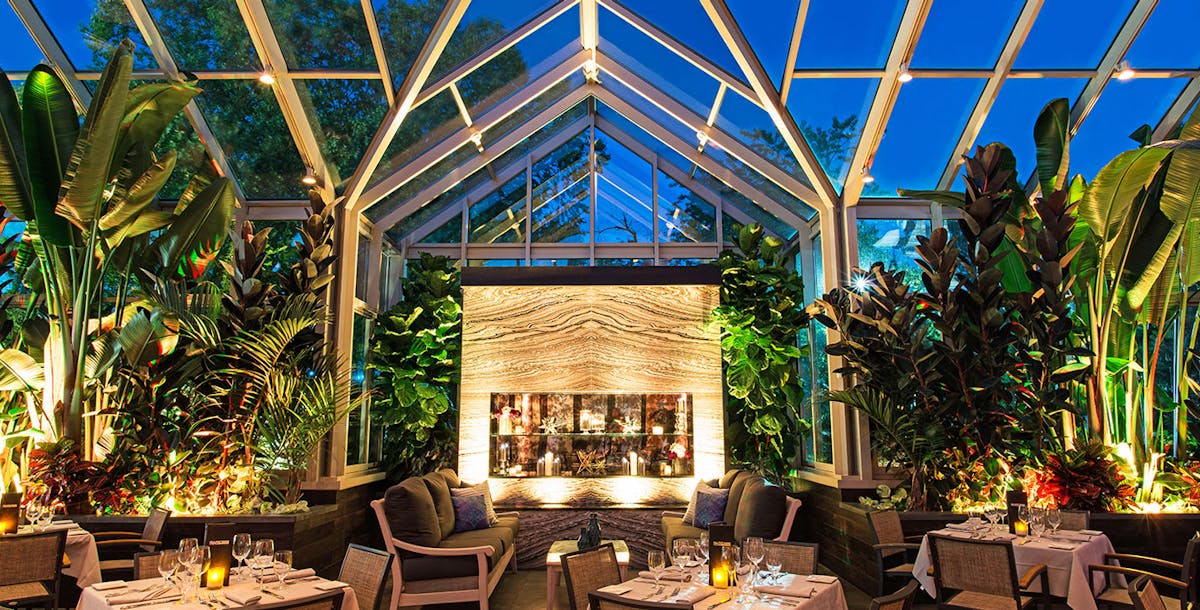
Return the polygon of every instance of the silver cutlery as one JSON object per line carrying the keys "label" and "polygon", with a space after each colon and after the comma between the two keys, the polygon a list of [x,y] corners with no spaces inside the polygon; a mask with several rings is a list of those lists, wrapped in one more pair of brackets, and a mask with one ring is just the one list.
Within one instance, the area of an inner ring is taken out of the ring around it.
{"label": "silver cutlery", "polygon": [[177,595],[167,597],[157,598],[131,604],[117,606],[117,608],[124,610],[141,607],[166,603],[179,600],[182,597]]}

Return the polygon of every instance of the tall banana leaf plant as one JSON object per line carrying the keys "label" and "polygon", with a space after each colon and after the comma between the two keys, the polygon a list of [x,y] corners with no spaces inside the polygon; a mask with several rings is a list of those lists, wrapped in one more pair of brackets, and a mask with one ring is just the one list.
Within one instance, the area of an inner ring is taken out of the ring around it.
{"label": "tall banana leaf plant", "polygon": [[[157,196],[176,166],[174,151],[160,158],[152,151],[169,123],[200,91],[190,82],[171,82],[130,87],[133,45],[127,40],[118,45],[101,76],[81,125],[67,87],[49,66],[39,65],[28,73],[20,102],[4,74],[0,71],[0,199],[27,228],[22,240],[37,257],[38,279],[31,288],[45,302],[46,336],[44,345],[32,346],[25,355],[40,351],[43,380],[42,415],[55,421],[54,429],[44,431],[47,438],[85,439],[84,412],[98,380],[117,359],[119,330],[123,325],[130,279],[143,269],[161,275],[198,277],[215,257],[230,221],[235,203],[228,179],[195,175],[173,209],[162,209]],[[115,307],[103,301],[104,277],[109,270],[120,271]],[[4,363],[34,376],[28,359],[13,357]]]}

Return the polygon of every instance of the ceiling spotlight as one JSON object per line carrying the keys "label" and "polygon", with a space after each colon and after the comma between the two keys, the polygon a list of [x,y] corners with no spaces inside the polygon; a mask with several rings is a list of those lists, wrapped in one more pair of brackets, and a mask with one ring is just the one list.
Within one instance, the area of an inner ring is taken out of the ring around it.
{"label": "ceiling spotlight", "polygon": [[302,184],[309,186],[313,186],[319,183],[316,176],[311,169],[307,169],[305,174],[301,180]]}
{"label": "ceiling spotlight", "polygon": [[875,182],[875,178],[869,171],[868,167],[864,166],[862,169],[862,175],[861,180],[863,184],[870,184]]}
{"label": "ceiling spotlight", "polygon": [[478,152],[482,153],[484,150],[482,143],[482,132],[476,131],[468,138],[469,142],[475,146]]}
{"label": "ceiling spotlight", "polygon": [[1136,71],[1131,66],[1129,62],[1122,60],[1114,69],[1116,79],[1123,82],[1131,79],[1136,75]]}
{"label": "ceiling spotlight", "polygon": [[276,80],[273,74],[268,71],[264,71],[259,74],[258,79],[259,82],[265,85],[271,85],[275,84]]}
{"label": "ceiling spotlight", "polygon": [[590,82],[599,82],[599,75],[600,69],[596,60],[589,58],[584,62],[583,71],[586,79]]}
{"label": "ceiling spotlight", "polygon": [[905,63],[901,67],[900,71],[897,77],[898,82],[903,83],[910,82],[913,78],[913,76],[909,70],[909,64]]}

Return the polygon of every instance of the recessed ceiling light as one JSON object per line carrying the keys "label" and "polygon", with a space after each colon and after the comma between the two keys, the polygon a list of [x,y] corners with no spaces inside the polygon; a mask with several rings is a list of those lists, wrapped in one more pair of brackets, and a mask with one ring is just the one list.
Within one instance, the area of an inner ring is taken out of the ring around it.
{"label": "recessed ceiling light", "polygon": [[259,74],[258,79],[260,83],[267,85],[273,85],[276,81],[275,77],[269,71],[264,71]]}
{"label": "recessed ceiling light", "polygon": [[1121,61],[1114,69],[1116,79],[1120,81],[1127,81],[1131,79],[1136,75],[1136,71],[1133,69],[1128,61]]}

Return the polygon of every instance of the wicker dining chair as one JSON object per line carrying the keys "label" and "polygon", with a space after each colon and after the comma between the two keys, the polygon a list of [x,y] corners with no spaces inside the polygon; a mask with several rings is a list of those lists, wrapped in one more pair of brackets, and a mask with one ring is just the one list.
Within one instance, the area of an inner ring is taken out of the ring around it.
{"label": "wicker dining chair", "polygon": [[904,587],[895,593],[885,596],[874,598],[871,603],[870,610],[911,610],[919,584],[916,580],[912,580]]}
{"label": "wicker dining chair", "polygon": [[586,595],[591,604],[591,610],[691,610],[693,605],[685,603],[655,602],[651,601],[628,599],[612,593],[593,591]]}
{"label": "wicker dining chair", "polygon": [[815,574],[818,566],[819,550],[819,545],[815,543],[763,541],[766,549],[779,548],[783,560],[782,571],[792,574],[807,575]]}
{"label": "wicker dining chair", "polygon": [[291,602],[285,602],[279,604],[261,605],[257,607],[272,610],[340,610],[345,593],[344,589],[338,589],[323,594],[319,596],[307,598],[301,601]]}
{"label": "wicker dining chair", "polygon": [[[1196,573],[1200,565],[1200,533],[1188,540],[1182,564],[1146,556],[1118,553],[1105,554],[1104,564],[1088,566],[1089,580],[1094,583],[1099,572],[1104,575],[1104,588],[1094,596],[1098,606],[1128,610],[1135,607],[1130,595],[1130,590],[1120,584],[1120,579],[1113,576],[1137,577],[1145,576],[1159,587],[1166,587],[1178,593],[1178,599],[1170,597],[1161,599],[1168,608],[1185,608],[1190,604],[1195,605],[1200,602],[1200,584]],[[1163,576],[1163,571],[1180,575],[1176,577]]]}
{"label": "wicker dining chair", "polygon": [[[1012,543],[1008,541],[990,541],[963,539],[930,533],[929,539],[937,596],[936,600],[939,608],[965,608],[979,610],[1006,608],[1017,610],[1032,606],[1040,602],[1044,609],[1049,607],[1049,586],[1047,566],[1043,564],[1035,565],[1019,578]],[[1041,592],[1037,596],[1026,591],[1036,581],[1040,583]]]}
{"label": "wicker dining chair", "polygon": [[0,606],[26,608],[41,605],[48,609],[57,608],[58,604],[62,565],[62,559],[64,555],[67,532],[62,531],[0,536],[0,570]]}
{"label": "wicker dining chair", "polygon": [[161,577],[158,568],[158,564],[161,551],[158,552],[143,552],[135,553],[133,557],[133,565],[132,572],[134,580],[143,580]]}
{"label": "wicker dining chair", "polygon": [[1061,520],[1059,530],[1076,531],[1088,529],[1090,524],[1090,511],[1066,510],[1060,510]]}
{"label": "wicker dining chair", "polygon": [[392,556],[387,552],[356,544],[349,544],[338,577],[339,581],[347,583],[354,590],[359,607],[365,610],[377,610],[383,598],[384,585],[391,566]]}
{"label": "wicker dining chair", "polygon": [[613,544],[605,544],[595,548],[561,555],[561,563],[571,610],[588,610],[589,605],[588,598],[589,593],[603,587],[622,582],[620,569]]}
{"label": "wicker dining chair", "polygon": [[1129,585],[1128,590],[1131,599],[1136,610],[1166,610],[1166,605],[1163,599],[1158,593],[1153,580],[1147,575],[1142,575],[1133,580]]}
{"label": "wicker dining chair", "polygon": [[899,514],[894,508],[867,513],[868,520],[875,542],[872,549],[876,552],[878,583],[877,596],[883,596],[886,592],[886,584],[888,580],[901,579],[905,582],[912,578],[916,553],[920,547],[921,536],[908,537],[904,535]]}
{"label": "wicker dining chair", "polygon": [[97,532],[93,533],[97,549],[101,553],[100,569],[105,581],[132,577],[134,566],[133,553],[142,552],[153,552],[161,549],[163,532],[172,511],[161,507],[155,507],[150,513],[145,522],[142,532],[117,531]]}

